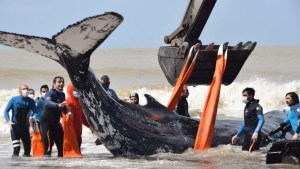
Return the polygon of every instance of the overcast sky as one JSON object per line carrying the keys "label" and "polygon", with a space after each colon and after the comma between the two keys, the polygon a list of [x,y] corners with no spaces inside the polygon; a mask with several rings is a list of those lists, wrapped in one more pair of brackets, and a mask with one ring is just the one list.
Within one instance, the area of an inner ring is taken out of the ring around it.
{"label": "overcast sky", "polygon": [[[0,30],[5,31],[24,34],[47,37],[49,38],[67,26],[87,17],[105,13],[109,11],[113,11],[123,15],[124,19],[123,23],[111,34],[101,47],[106,48],[157,48],[164,45],[163,37],[173,32],[180,24],[188,4],[189,0],[89,0],[0,0]],[[300,45],[300,0],[218,0],[200,37],[203,43],[206,44],[213,42],[220,44],[224,42],[229,42],[232,46],[241,41],[257,41],[259,45]]]}

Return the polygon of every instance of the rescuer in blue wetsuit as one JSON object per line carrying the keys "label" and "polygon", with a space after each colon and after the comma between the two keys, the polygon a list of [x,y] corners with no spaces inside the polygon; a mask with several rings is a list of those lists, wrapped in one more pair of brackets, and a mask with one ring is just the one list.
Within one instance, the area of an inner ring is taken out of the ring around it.
{"label": "rescuer in blue wetsuit", "polygon": [[236,135],[232,137],[232,144],[236,144],[237,141],[242,134],[245,133],[244,142],[242,148],[242,150],[249,150],[253,142],[254,142],[254,144],[251,150],[251,151],[256,150],[258,150],[261,142],[262,136],[260,131],[264,123],[264,119],[263,110],[260,104],[259,105],[259,100],[255,99],[254,100],[255,90],[252,88],[245,88],[242,93],[243,98],[242,102],[243,101],[246,105],[244,109],[244,121],[242,125]]}
{"label": "rescuer in blue wetsuit", "polygon": [[41,117],[40,123],[42,139],[44,146],[44,156],[47,157],[51,156],[52,151],[52,147],[54,143],[56,144],[58,152],[58,157],[62,157],[63,155],[63,131],[62,126],[60,122],[61,114],[62,112],[66,113],[66,108],[65,95],[63,92],[64,82],[64,78],[59,76],[58,76],[53,79],[53,88],[46,93],[45,98],[45,102],[44,111]]}
{"label": "rescuer in blue wetsuit", "polygon": [[[287,116],[280,125],[270,132],[269,135],[270,136],[280,131],[283,133],[287,132],[292,129],[294,133],[294,135],[292,139],[294,140],[298,139],[299,135],[299,130],[297,130],[298,124],[298,115],[297,110],[299,107],[299,99],[298,95],[294,92],[288,92],[285,97],[286,103],[290,108],[290,110],[288,112]],[[284,130],[286,131],[283,131]]]}
{"label": "rescuer in blue wetsuit", "polygon": [[40,126],[40,120],[42,115],[44,111],[44,107],[45,97],[46,93],[50,90],[49,89],[48,85],[43,85],[40,87],[40,91],[41,97],[38,98],[36,102],[37,113],[36,120],[38,122],[38,126]]}
{"label": "rescuer in blue wetsuit", "polygon": [[[13,157],[15,156],[19,156],[20,150],[20,140],[21,138],[23,144],[24,150],[24,155],[22,155],[26,157],[30,156],[31,147],[31,143],[29,129],[29,121],[27,120],[34,121],[34,116],[36,115],[36,111],[35,102],[33,99],[28,97],[28,86],[24,84],[20,85],[19,90],[20,95],[14,97],[10,99],[4,111],[4,115],[7,123],[9,124],[13,146]],[[10,119],[9,112],[11,109],[12,111],[12,116]]]}

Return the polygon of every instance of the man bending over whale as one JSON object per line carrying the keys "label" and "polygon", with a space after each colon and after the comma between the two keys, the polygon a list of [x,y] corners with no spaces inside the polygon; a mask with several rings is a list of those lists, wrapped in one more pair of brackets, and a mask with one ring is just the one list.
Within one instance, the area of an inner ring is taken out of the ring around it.
{"label": "man bending over whale", "polygon": [[299,136],[298,120],[298,115],[297,110],[299,107],[299,96],[294,92],[288,92],[285,97],[286,103],[290,108],[286,117],[280,125],[270,132],[269,135],[270,136],[280,131],[282,131],[282,133],[281,138],[285,138],[285,133],[291,130],[293,130],[294,134],[292,139],[295,140],[297,140]]}

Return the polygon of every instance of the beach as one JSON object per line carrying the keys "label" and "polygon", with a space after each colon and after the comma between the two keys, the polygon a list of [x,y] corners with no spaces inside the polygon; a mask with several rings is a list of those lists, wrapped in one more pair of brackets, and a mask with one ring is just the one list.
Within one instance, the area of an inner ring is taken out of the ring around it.
{"label": "beach", "polygon": [[[240,146],[224,145],[205,151],[196,151],[191,149],[182,154],[173,154],[169,153],[152,155],[153,156],[128,158],[120,157],[114,157],[106,150],[104,146],[95,146],[94,143],[96,137],[92,135],[88,129],[84,129],[83,148],[83,158],[75,159],[56,158],[54,153],[54,157],[50,158],[11,158],[12,148],[9,134],[9,130],[2,115],[0,118],[0,145],[1,153],[0,164],[5,168],[76,168],[180,168],[230,168],[234,169],[243,168],[294,168],[298,166],[280,164],[270,165],[265,165],[265,157],[268,147],[254,153],[242,152]],[[221,93],[217,118],[242,119],[244,105],[241,100],[241,93],[244,88],[249,87],[253,87],[256,91],[255,98],[259,99],[265,113],[272,110],[281,110],[288,109],[285,103],[284,97],[287,92],[294,91],[300,94],[300,78],[298,62],[300,55],[300,46],[257,46],[244,65],[239,74],[233,83],[227,86],[222,85]],[[111,88],[115,89],[118,95],[122,99],[126,99],[131,91],[139,92],[142,106],[147,103],[142,94],[150,94],[162,104],[166,105],[171,94],[173,88],[167,81],[158,63],[157,53],[157,49],[98,49],[93,54],[91,60],[91,67],[98,78],[105,74],[109,75],[111,82]],[[6,104],[11,97],[18,94],[17,89],[19,85],[25,83],[36,91],[36,95],[38,96],[39,87],[43,84],[47,84],[51,86],[53,77],[59,75],[64,77],[67,85],[70,81],[67,72],[56,62],[35,54],[19,50],[5,48],[0,50],[0,111],[3,112]],[[200,85],[198,86],[189,86],[190,94],[188,98],[190,112],[193,117],[199,118],[199,111],[201,114],[209,87]]]}

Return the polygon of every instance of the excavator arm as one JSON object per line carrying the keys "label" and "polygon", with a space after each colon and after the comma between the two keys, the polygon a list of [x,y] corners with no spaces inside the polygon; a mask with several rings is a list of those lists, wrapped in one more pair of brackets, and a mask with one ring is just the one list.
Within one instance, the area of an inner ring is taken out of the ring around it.
{"label": "excavator arm", "polygon": [[[178,28],[172,33],[164,37],[164,42],[170,46],[161,46],[158,52],[158,57],[159,63],[169,83],[174,86],[187,59],[188,52],[191,47],[197,43],[200,43],[200,48],[197,58],[195,67],[186,84],[187,85],[209,85],[212,81],[215,69],[218,49],[220,45],[216,45],[213,43],[206,45],[202,45],[199,36],[200,36],[217,0],[190,0],[182,21]],[[224,50],[228,49],[227,64],[222,80],[222,84],[228,85],[232,83],[237,76],[248,57],[254,49],[257,43],[249,41],[245,43],[241,42],[234,46],[228,46],[228,42],[225,43]]]}
{"label": "excavator arm", "polygon": [[198,39],[207,21],[216,2],[216,0],[190,0],[189,4],[187,8],[183,19],[180,25],[172,34],[165,36],[164,40],[166,44],[170,44],[171,42],[171,46],[178,46],[182,45],[183,42],[187,42],[191,44],[195,44],[200,41]]}

